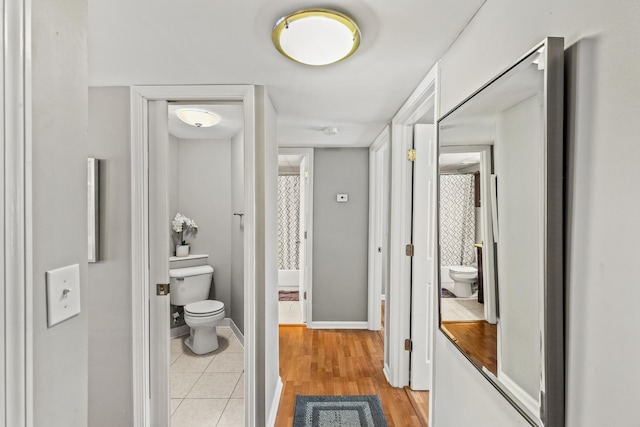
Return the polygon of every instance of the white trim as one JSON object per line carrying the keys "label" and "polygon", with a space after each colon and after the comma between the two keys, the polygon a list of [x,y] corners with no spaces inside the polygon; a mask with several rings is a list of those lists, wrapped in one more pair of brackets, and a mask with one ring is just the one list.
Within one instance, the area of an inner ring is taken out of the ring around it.
{"label": "white trim", "polygon": [[391,128],[391,202],[390,225],[390,284],[385,309],[389,311],[389,339],[385,344],[388,348],[388,360],[385,358],[385,366],[390,384],[395,387],[408,386],[410,365],[409,352],[404,349],[404,340],[410,337],[411,277],[411,259],[405,255],[405,245],[411,242],[411,212],[412,180],[410,164],[407,160],[407,150],[412,147],[412,126],[429,111],[432,104],[437,111],[439,100],[435,97],[438,71],[437,63],[427,75],[393,118]]}
{"label": "white trim", "polygon": [[[267,420],[267,426],[271,427],[275,426],[276,419],[279,405],[281,398],[283,388],[283,384],[282,380],[280,376],[278,376],[277,382],[274,394],[274,398],[272,402]],[[244,425],[249,425],[248,423]]]}
{"label": "white trim", "polygon": [[367,321],[315,321],[307,324],[308,328],[313,329],[368,329],[368,325],[369,325]]}
{"label": "white trim", "polygon": [[[499,370],[497,378],[491,375],[494,381],[502,386],[501,389],[511,395],[511,399],[524,405],[524,408],[520,408],[528,412],[529,416],[533,418],[537,422],[539,422],[540,402],[530,395],[503,371]],[[483,370],[486,374],[487,370],[484,366]]]}
{"label": "white trim", "polygon": [[[308,201],[306,208],[308,214],[309,222],[307,232],[307,248],[306,255],[307,268],[305,276],[305,288],[307,293],[306,306],[306,318],[307,324],[312,323],[313,275],[313,245],[314,213],[313,209],[314,191],[314,148],[306,148],[284,147],[278,149],[278,155],[301,155],[307,157],[307,165],[309,173],[307,187]],[[303,298],[302,294],[300,297]]]}
{"label": "white trim", "polygon": [[234,335],[244,349],[244,336],[235,323],[230,317],[229,319],[229,327]]}
{"label": "white trim", "polygon": [[6,1],[3,8],[2,31],[4,35],[2,82],[1,126],[3,135],[0,166],[3,198],[3,209],[0,215],[3,224],[2,235],[4,243],[0,251],[3,260],[0,271],[3,277],[0,304],[4,314],[0,318],[1,352],[0,357],[3,397],[0,401],[0,421],[4,427],[30,427],[33,423],[33,357],[32,351],[33,331],[32,231],[31,106],[31,78],[30,1]]}
{"label": "white trim", "polygon": [[150,420],[149,393],[150,384],[149,371],[149,288],[148,259],[149,255],[148,238],[148,199],[147,102],[151,100],[216,101],[242,102],[244,114],[245,148],[245,229],[244,237],[245,299],[245,418],[248,425],[255,425],[256,396],[255,313],[255,193],[254,185],[255,163],[254,151],[255,143],[255,87],[247,85],[228,85],[220,86],[131,86],[131,157],[132,209],[131,225],[132,229],[132,282],[141,285],[132,287],[132,341],[133,423],[134,427],[149,427]]}
{"label": "white trim", "polygon": [[[383,182],[384,172],[381,157],[383,157],[383,149],[388,148],[390,143],[389,138],[389,126],[386,126],[370,146],[369,153],[369,232],[368,255],[368,330],[381,330],[381,289],[380,285],[384,280],[379,274],[381,267],[380,262],[386,262],[387,268],[383,270],[388,272],[388,245],[383,240],[385,228],[389,225],[384,223],[385,198],[380,196],[387,188]],[[382,248],[382,256],[378,254],[378,247]],[[383,257],[384,261],[379,258]]]}

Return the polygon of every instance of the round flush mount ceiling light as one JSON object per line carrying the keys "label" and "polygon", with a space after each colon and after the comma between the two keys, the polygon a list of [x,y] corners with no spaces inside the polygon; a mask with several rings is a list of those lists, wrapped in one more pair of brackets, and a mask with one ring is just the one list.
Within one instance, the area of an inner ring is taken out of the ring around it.
{"label": "round flush mount ceiling light", "polygon": [[211,127],[217,125],[220,121],[220,117],[213,113],[205,110],[193,108],[181,108],[183,109],[176,110],[176,114],[180,120],[192,126],[199,127]]}
{"label": "round flush mount ceiling light", "polygon": [[356,51],[360,44],[361,35],[358,27],[354,20],[347,16],[338,12],[326,9],[307,9],[294,12],[278,20],[272,32],[272,39],[273,43],[280,53],[290,59],[304,64],[316,66],[332,64],[350,56]]}

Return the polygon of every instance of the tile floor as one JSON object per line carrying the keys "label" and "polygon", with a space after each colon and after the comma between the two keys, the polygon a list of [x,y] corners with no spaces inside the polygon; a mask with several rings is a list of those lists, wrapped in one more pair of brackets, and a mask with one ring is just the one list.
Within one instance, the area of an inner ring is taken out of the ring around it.
{"label": "tile floor", "polygon": [[228,327],[217,327],[219,347],[215,352],[204,355],[197,355],[184,345],[184,340],[188,335],[171,340],[170,392],[171,400],[171,427],[244,427],[244,349]]}
{"label": "tile floor", "polygon": [[441,314],[443,320],[479,320],[484,319],[484,308],[483,304],[477,302],[477,295],[469,298],[441,298]]}
{"label": "tile floor", "polygon": [[302,318],[302,314],[299,301],[278,301],[279,309],[279,324],[299,324],[303,323]]}

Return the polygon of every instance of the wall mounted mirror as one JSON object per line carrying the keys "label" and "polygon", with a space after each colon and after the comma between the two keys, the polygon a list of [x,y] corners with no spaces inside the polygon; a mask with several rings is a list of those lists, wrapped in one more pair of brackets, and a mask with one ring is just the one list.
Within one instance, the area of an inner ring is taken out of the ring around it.
{"label": "wall mounted mirror", "polygon": [[564,426],[563,171],[563,67],[564,47],[562,38],[547,38],[511,66],[438,120],[439,150],[439,215],[440,329],[466,357],[532,425],[549,427]]}

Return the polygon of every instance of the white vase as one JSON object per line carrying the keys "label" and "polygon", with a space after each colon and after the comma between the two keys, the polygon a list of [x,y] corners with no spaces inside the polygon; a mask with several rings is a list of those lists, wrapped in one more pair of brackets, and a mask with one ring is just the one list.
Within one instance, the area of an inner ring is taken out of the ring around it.
{"label": "white vase", "polygon": [[189,251],[190,247],[189,245],[176,245],[176,256],[179,257],[185,257],[189,255]]}

